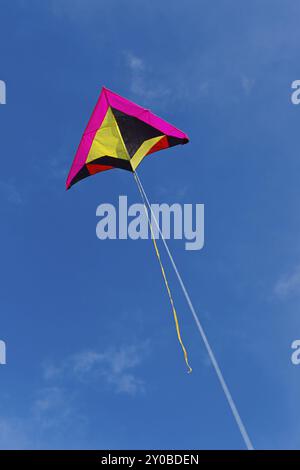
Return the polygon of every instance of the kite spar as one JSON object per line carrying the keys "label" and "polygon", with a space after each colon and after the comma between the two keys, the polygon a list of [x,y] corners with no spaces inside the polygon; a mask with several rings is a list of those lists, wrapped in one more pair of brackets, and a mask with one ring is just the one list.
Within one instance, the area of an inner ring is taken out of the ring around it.
{"label": "kite spar", "polygon": [[246,446],[248,450],[254,449],[238,412],[202,326],[199,320],[179,272],[158,224],[136,170],[138,166],[146,155],[180,144],[186,144],[189,140],[187,135],[151,112],[103,87],[99,98],[81,140],[68,176],[66,184],[67,189],[82,179],[100,172],[116,168],[120,168],[132,172],[144,204],[152,239],[172,309],[178,338],[189,373],[192,369],[189,364],[186,349],[182,340],[176,310],[171,292],[155,238],[147,207],[149,208],[153,219],[157,227],[173,267],[207,351]]}

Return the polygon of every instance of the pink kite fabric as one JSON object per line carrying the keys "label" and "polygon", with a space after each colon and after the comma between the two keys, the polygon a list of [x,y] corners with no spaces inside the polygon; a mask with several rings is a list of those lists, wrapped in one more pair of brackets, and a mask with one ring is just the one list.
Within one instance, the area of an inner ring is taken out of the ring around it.
{"label": "pink kite fabric", "polygon": [[[69,173],[66,184],[68,190],[72,184],[85,177],[96,172],[94,165],[98,165],[99,171],[118,167],[133,171],[132,167],[119,155],[101,154],[92,157],[89,154],[104,121],[108,120],[108,113],[111,109],[113,113],[114,124],[122,138],[124,148],[126,143],[126,138],[131,140],[140,139],[140,148],[142,144],[148,141],[147,145],[144,144],[145,155],[139,154],[136,158],[139,164],[142,159],[146,154],[181,143],[182,144],[189,142],[188,136],[183,132],[154,114],[150,111],[113,92],[107,88],[103,87],[98,100],[82,137]],[[128,150],[128,161],[135,155],[130,155]],[[130,135],[126,136],[126,133],[129,128]],[[138,149],[135,145],[135,154]],[[154,131],[151,135],[150,128]],[[153,147],[151,152],[150,144]],[[128,145],[130,148],[131,141]],[[168,139],[163,141],[163,138]]]}

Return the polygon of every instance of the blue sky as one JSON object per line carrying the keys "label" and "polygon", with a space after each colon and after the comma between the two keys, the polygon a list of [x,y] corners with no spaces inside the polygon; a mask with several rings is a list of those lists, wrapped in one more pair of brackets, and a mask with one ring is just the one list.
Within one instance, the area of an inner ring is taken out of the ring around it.
{"label": "blue sky", "polygon": [[188,376],[176,337],[172,315],[151,241],[111,240],[102,242],[95,237],[96,208],[101,202],[117,203],[119,195],[127,194],[130,202],[141,202],[131,174],[117,170],[94,176],[65,192],[65,177],[102,84],[150,109],[189,134],[191,143],[148,157],[140,167],[140,175],[152,202],[205,203],[205,247],[200,251],[184,251],[184,241],[169,242],[255,448],[299,448],[299,405],[300,370],[290,362],[292,340],[300,338],[299,139],[300,107],[290,104],[291,82],[300,78],[298,7],[297,2],[269,0],[237,1],[137,1],[56,0],[47,2],[1,0],[0,77],[7,84],[7,104],[0,107],[2,169],[0,179],[1,249],[1,309],[0,336],[7,344],[7,365],[0,368],[0,448],[108,448],[241,449],[245,448],[172,270],[167,269],[194,372]]}

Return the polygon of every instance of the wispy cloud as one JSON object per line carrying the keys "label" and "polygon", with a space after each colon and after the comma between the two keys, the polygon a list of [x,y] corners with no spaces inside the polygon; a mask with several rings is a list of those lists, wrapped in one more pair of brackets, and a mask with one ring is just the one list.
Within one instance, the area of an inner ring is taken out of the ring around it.
{"label": "wispy cloud", "polygon": [[71,437],[70,443],[72,446],[72,441],[78,439],[82,442],[85,436],[87,420],[82,414],[70,390],[55,386],[46,387],[41,388],[36,391],[34,396],[29,399],[27,403],[27,412],[18,417],[5,415],[4,409],[0,418],[0,449],[32,449],[61,448],[62,442],[66,443],[67,436]]}
{"label": "wispy cloud", "polygon": [[297,266],[293,271],[285,275],[279,279],[276,283],[274,287],[274,294],[280,298],[285,298],[296,295],[300,295],[300,266]]}
{"label": "wispy cloud", "polygon": [[130,52],[126,52],[127,63],[131,70],[136,72],[140,72],[145,70],[145,66],[144,62],[141,58],[136,56]]}
{"label": "wispy cloud", "polygon": [[54,409],[61,408],[65,408],[66,401],[63,390],[58,387],[55,386],[51,387],[47,387],[43,388],[38,391],[38,395],[35,400],[33,404],[33,409],[37,416],[42,415]]}
{"label": "wispy cloud", "polygon": [[1,417],[0,420],[0,449],[10,450],[21,449],[27,449],[30,445],[30,440],[28,436],[28,429],[24,429],[24,423],[21,421],[13,418]]}
{"label": "wispy cloud", "polygon": [[242,87],[246,95],[249,95],[255,84],[255,80],[252,78],[244,76],[243,75],[241,81]]}
{"label": "wispy cloud", "polygon": [[45,379],[49,381],[62,380],[76,380],[82,382],[98,381],[102,380],[105,385],[110,387],[117,393],[123,393],[133,395],[144,390],[144,382],[135,374],[135,368],[139,366],[144,358],[148,348],[146,343],[141,345],[125,346],[118,349],[112,349],[101,352],[90,350],[77,353],[67,358],[60,365],[49,364],[45,367],[44,374]]}
{"label": "wispy cloud", "polygon": [[125,61],[130,73],[130,89],[132,93],[138,97],[143,98],[147,103],[151,104],[166,97],[171,93],[170,89],[165,86],[162,82],[156,83],[153,76],[151,68],[145,61],[145,60],[130,51],[125,51],[124,53]]}
{"label": "wispy cloud", "polygon": [[105,388],[118,394],[123,394],[132,397],[145,390],[145,383],[137,374],[137,370],[144,360],[149,351],[149,343],[144,342],[108,349],[103,351],[91,350],[82,351],[71,355],[57,364],[49,363],[43,367],[42,381],[33,396],[28,399],[27,406],[28,412],[21,417],[0,415],[0,449],[25,449],[60,448],[62,442],[66,442],[65,436],[71,436],[72,445],[76,445],[76,438],[80,442],[85,442],[88,425],[88,421],[79,404],[78,399],[86,386],[90,387],[94,383],[98,386],[103,385],[102,389],[105,393]]}
{"label": "wispy cloud", "polygon": [[73,408],[72,408],[70,395],[62,388],[57,386],[52,386],[48,387],[44,387],[37,391],[37,395],[32,405],[33,416],[40,429],[61,428],[68,426],[69,422],[73,420],[76,415],[78,418],[78,412],[75,413]]}

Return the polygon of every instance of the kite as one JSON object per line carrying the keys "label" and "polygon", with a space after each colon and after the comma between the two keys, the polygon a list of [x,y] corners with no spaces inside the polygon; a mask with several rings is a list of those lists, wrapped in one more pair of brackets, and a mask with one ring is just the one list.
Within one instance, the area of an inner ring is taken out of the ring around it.
{"label": "kite", "polygon": [[133,173],[140,194],[143,201],[152,239],[172,309],[178,339],[182,349],[188,372],[192,371],[188,361],[187,352],[182,340],[176,311],[173,299],[154,234],[151,220],[148,214],[149,210],[157,228],[199,332],[239,430],[248,450],[252,450],[253,446],[225,381],[222,373],[204,330],[197,315],[187,290],[153,212],[149,201],[136,170],[139,165],[146,156],[155,152],[180,144],[185,144],[189,142],[188,136],[183,132],[146,109],[103,87],[99,98],[82,137],[66,181],[66,190],[76,183],[87,177],[103,171],[115,168],[123,169]]}
{"label": "kite", "polygon": [[186,144],[189,140],[187,135],[149,111],[103,87],[101,94],[84,133],[80,143],[67,179],[67,189],[82,179],[100,172],[114,168],[118,168],[134,172],[146,155],[180,144]]}
{"label": "kite", "polygon": [[[141,195],[144,202],[145,210],[147,215],[147,207],[140,181],[137,176],[136,169],[146,155],[180,144],[185,144],[189,142],[187,135],[148,110],[103,87],[99,98],[81,140],[68,176],[66,184],[67,189],[79,181],[87,177],[103,171],[118,168],[133,172]],[[166,275],[155,239],[151,222],[148,217],[149,226],[152,239],[172,308],[178,339],[183,351],[184,356],[189,372],[193,371],[188,362],[187,352],[182,340],[176,310]]]}

